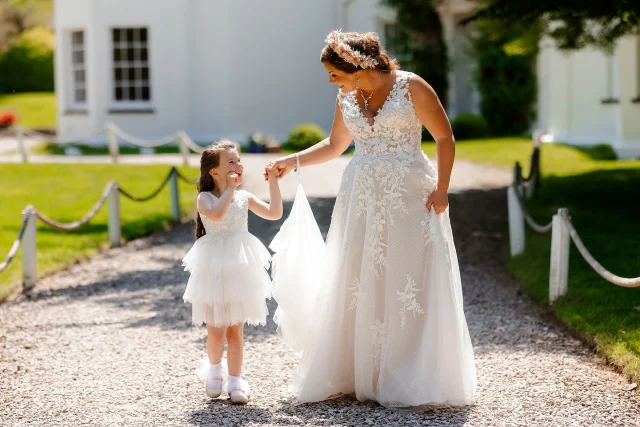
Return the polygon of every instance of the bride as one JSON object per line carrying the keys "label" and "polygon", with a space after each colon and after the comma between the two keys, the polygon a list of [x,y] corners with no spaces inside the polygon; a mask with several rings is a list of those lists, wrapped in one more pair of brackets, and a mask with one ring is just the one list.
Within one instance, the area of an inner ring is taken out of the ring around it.
{"label": "bride", "polygon": [[[326,261],[321,291],[316,301],[318,307],[309,324],[309,338],[305,343],[294,387],[298,402],[315,402],[342,395],[354,395],[361,401],[374,400],[387,407],[402,407],[435,404],[465,405],[473,402],[477,383],[473,351],[464,314],[459,270],[448,213],[448,189],[454,158],[454,139],[448,119],[434,90],[418,75],[401,71],[382,46],[376,34],[332,31],[320,56],[331,83],[339,86],[332,129],[328,138],[296,155],[280,158],[273,166],[281,178],[296,168],[297,159],[302,167],[326,162],[342,154],[354,139],[355,155],[344,172],[326,243]],[[421,125],[426,127],[436,141],[438,171],[421,150]]]}

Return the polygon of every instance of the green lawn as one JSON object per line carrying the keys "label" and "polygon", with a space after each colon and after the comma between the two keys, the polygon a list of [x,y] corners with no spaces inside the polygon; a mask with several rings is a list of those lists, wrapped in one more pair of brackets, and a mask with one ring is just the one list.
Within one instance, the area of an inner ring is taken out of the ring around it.
{"label": "green lawn", "polygon": [[[105,146],[98,147],[85,144],[67,144],[63,145],[51,143],[41,143],[30,148],[30,153],[36,155],[65,155],[65,147],[74,147],[80,150],[81,154],[89,156],[96,155],[110,155],[108,148]],[[119,153],[122,155],[135,155],[140,154],[141,150],[139,147],[130,145],[119,145]],[[154,148],[154,152],[160,154],[176,154],[180,152],[178,146],[163,146],[161,147]]]}
{"label": "green lawn", "polygon": [[22,127],[31,129],[56,128],[56,99],[54,93],[42,92],[44,93],[24,93],[12,95],[0,95],[0,112],[4,111],[8,111],[17,113],[19,117],[19,123]]}
{"label": "green lawn", "polygon": [[[621,161],[597,160],[595,150],[555,144],[544,144],[541,149],[542,180],[539,195],[527,203],[527,208],[537,222],[547,224],[560,207],[568,208],[573,222],[588,249],[603,266],[615,274],[625,277],[640,277],[640,252],[639,248],[640,224],[637,202],[640,198],[640,161]],[[552,304],[557,316],[579,334],[593,342],[601,353],[636,381],[640,379],[640,288],[626,289],[610,284],[594,272],[572,244],[571,249],[568,295]],[[527,293],[542,304],[548,304],[549,267],[551,235],[537,235],[527,227],[526,250],[524,254],[509,260],[508,264]],[[496,139],[483,141],[463,141],[456,144],[457,157],[502,168],[511,168],[516,161],[521,161],[527,176],[532,146],[530,141],[522,139]],[[426,143],[423,147],[429,156],[435,155],[435,145]]]}
{"label": "green lawn", "polygon": [[[30,203],[44,214],[60,222],[71,222],[84,216],[99,198],[106,183],[114,178],[121,187],[137,196],[145,196],[155,189],[171,168],[165,165],[144,166],[132,165],[21,165],[8,164],[0,166],[0,180],[5,186],[0,196],[0,259],[4,259],[18,233],[21,222],[21,210]],[[79,230],[67,233],[56,231],[39,222],[37,230],[37,266],[39,275],[57,270],[78,260],[86,258],[108,246],[107,209],[106,204],[92,221]],[[128,239],[147,234],[167,227],[171,222],[168,185],[157,197],[147,202],[135,203],[121,196],[121,218],[123,238]],[[21,282],[21,250],[7,270],[0,274],[0,300],[6,297]],[[180,202],[183,215],[188,215],[193,210],[196,191],[194,185],[180,182]],[[187,177],[197,177],[198,171],[194,168],[179,168]]]}

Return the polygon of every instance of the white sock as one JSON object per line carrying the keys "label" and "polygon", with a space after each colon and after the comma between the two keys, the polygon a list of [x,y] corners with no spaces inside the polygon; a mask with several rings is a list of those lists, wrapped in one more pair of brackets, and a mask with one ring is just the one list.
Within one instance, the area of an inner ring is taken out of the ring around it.
{"label": "white sock", "polygon": [[222,364],[220,361],[220,363],[213,365],[214,364],[210,364],[210,373],[215,377],[222,377],[222,372],[223,372],[222,368]]}
{"label": "white sock", "polygon": [[230,389],[237,385],[241,383],[241,377],[239,376],[233,376],[229,375],[228,378],[228,384]]}

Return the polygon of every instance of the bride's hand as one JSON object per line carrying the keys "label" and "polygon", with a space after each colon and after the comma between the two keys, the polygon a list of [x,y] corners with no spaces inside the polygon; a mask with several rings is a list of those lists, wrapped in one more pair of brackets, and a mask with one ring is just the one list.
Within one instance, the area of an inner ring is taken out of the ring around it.
{"label": "bride's hand", "polygon": [[426,204],[426,208],[431,212],[432,207],[437,215],[445,211],[448,205],[448,196],[447,191],[441,190],[436,188],[431,194]]}
{"label": "bride's hand", "polygon": [[295,156],[286,156],[288,157],[283,157],[277,160],[272,165],[268,165],[265,171],[265,176],[271,171],[277,171],[277,178],[280,179],[287,175],[291,171],[296,168],[296,161]]}

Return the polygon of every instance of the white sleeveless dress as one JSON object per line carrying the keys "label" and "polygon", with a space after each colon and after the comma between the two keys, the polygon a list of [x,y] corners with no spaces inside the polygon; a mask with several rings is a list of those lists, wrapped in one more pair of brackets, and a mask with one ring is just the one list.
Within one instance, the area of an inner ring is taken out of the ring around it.
{"label": "white sleeveless dress", "polygon": [[[192,324],[199,325],[205,323],[210,326],[223,327],[245,323],[256,325],[265,325],[268,312],[266,300],[271,294],[271,281],[267,272],[271,257],[265,246],[248,231],[248,197],[246,191],[236,191],[232,202],[222,220],[214,221],[200,214],[206,233],[196,241],[183,260],[183,267],[191,273],[183,299],[192,304]],[[209,192],[203,192],[204,197],[216,198]]]}
{"label": "white sleeveless dress", "polygon": [[322,282],[309,314],[308,332],[300,344],[303,348],[293,387],[298,402],[314,402],[345,394],[354,394],[360,401],[374,400],[388,407],[404,407],[431,404],[465,405],[473,402],[477,383],[474,356],[464,313],[459,269],[447,210],[439,215],[425,209],[426,201],[437,183],[437,172],[421,149],[421,124],[415,112],[408,86],[409,73],[399,73],[395,85],[371,126],[363,115],[353,93],[338,94],[339,106],[356,147],[354,156],[345,170],[333,213],[326,244],[326,258]]}

